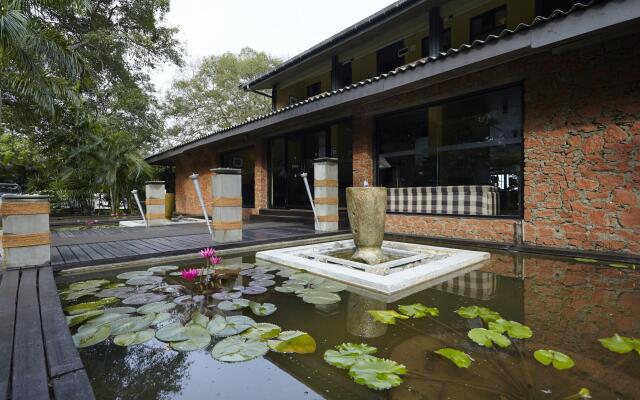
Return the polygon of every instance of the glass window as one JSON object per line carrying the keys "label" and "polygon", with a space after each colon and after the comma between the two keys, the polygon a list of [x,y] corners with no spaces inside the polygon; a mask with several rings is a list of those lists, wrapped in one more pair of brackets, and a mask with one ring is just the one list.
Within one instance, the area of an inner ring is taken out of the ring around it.
{"label": "glass window", "polygon": [[470,19],[470,37],[471,41],[476,40],[485,40],[487,36],[499,34],[507,26],[507,21],[506,6],[501,6]]}
{"label": "glass window", "polygon": [[321,82],[317,82],[307,86],[307,98],[317,95],[321,93]]}
{"label": "glass window", "polygon": [[377,75],[391,71],[404,64],[404,56],[399,56],[399,52],[404,46],[404,42],[405,41],[401,40],[397,42],[378,50],[376,53],[377,63]]}
{"label": "glass window", "polygon": [[499,195],[498,215],[520,215],[520,205],[522,152],[522,104],[520,87],[512,87],[378,118],[376,123],[378,135],[378,181],[382,186],[393,187],[449,186],[466,185],[491,185],[497,188]]}
{"label": "glass window", "polygon": [[221,166],[224,168],[232,168],[241,169],[242,201],[243,208],[253,208],[255,203],[254,188],[254,155],[255,149],[251,147],[228,152],[226,152],[221,154]]}

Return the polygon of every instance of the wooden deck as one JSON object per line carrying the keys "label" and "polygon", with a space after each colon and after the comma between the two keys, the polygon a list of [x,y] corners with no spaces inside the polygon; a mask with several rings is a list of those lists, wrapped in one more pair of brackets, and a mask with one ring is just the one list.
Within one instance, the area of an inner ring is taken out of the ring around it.
{"label": "wooden deck", "polygon": [[85,399],[95,399],[89,380],[78,353],[74,345],[63,313],[51,266],[7,271],[0,276],[0,353],[0,399],[31,400],[58,399],[62,400]]}
{"label": "wooden deck", "polygon": [[195,253],[201,248],[210,246],[219,249],[235,248],[287,240],[311,238],[328,235],[315,233],[313,226],[300,223],[266,221],[244,224],[243,241],[223,244],[212,241],[205,224],[186,224],[148,228],[121,228],[91,229],[79,231],[60,231],[52,233],[51,264],[55,270],[84,266],[128,261],[130,260]]}

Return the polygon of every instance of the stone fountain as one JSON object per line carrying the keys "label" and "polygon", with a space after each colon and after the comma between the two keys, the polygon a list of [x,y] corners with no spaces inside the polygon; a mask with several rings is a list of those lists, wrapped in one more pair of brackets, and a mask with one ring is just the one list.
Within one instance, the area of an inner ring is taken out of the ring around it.
{"label": "stone fountain", "polygon": [[391,241],[384,241],[384,235],[387,198],[386,187],[347,187],[347,210],[354,240],[341,240],[309,245],[257,252],[256,259],[259,264],[275,264],[302,270],[349,284],[358,290],[364,289],[382,294],[385,301],[394,301],[415,292],[478,268],[490,257],[489,253]]}

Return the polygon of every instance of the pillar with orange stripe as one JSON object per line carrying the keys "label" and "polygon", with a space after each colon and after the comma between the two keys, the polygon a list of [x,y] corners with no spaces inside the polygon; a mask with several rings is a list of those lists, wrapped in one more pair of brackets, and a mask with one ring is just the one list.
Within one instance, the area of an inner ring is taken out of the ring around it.
{"label": "pillar with orange stripe", "polygon": [[338,159],[334,158],[319,158],[314,161],[314,204],[317,216],[317,220],[315,224],[315,230],[323,232],[338,231]]}
{"label": "pillar with orange stripe", "polygon": [[3,269],[10,268],[19,268],[49,264],[51,256],[49,220],[49,205],[48,196],[31,196],[6,194],[0,197],[0,215],[2,219],[2,229],[0,233],[0,254]]}
{"label": "pillar with orange stripe", "polygon": [[214,233],[214,240],[221,243],[238,241],[242,240],[242,195],[241,170],[230,168],[215,168],[211,169],[212,177],[211,185],[212,195],[212,222]]}

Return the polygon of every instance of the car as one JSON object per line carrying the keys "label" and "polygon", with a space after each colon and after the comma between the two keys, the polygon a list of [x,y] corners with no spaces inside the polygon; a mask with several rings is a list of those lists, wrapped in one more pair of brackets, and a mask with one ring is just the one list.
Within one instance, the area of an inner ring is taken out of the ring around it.
{"label": "car", "polygon": [[1,183],[0,181],[0,196],[4,194],[22,194],[22,192],[21,188],[18,184],[14,183]]}

